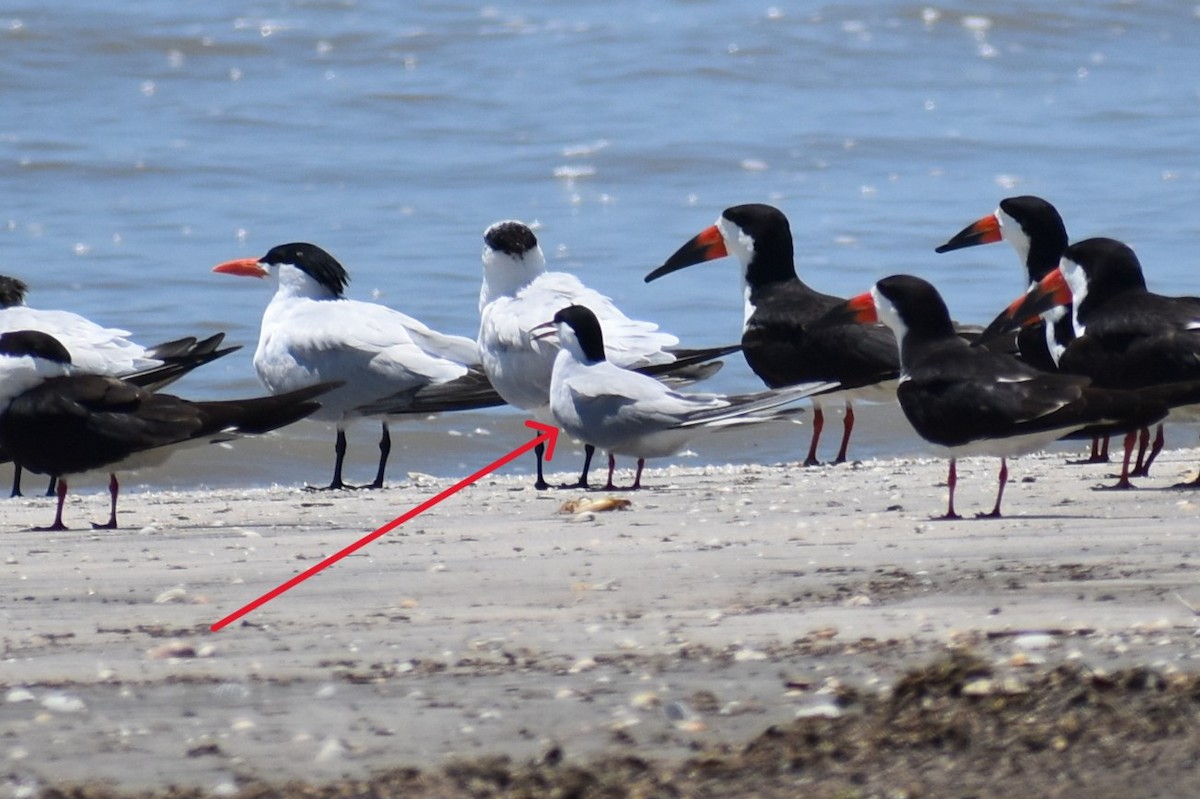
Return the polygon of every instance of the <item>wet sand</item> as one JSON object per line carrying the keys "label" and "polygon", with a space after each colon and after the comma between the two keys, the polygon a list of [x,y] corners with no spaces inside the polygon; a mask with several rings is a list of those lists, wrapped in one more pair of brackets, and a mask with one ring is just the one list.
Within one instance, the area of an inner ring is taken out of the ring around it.
{"label": "wet sand", "polygon": [[[453,758],[505,754],[525,760],[561,746],[568,759],[631,751],[667,761],[723,745],[740,746],[772,726],[803,716],[836,717],[841,691],[886,691],[907,670],[962,647],[996,665],[999,680],[1065,661],[1104,671],[1142,664],[1166,672],[1199,672],[1196,607],[1200,607],[1200,494],[1168,488],[1194,476],[1200,450],[1167,450],[1136,492],[1097,491],[1112,467],[1065,465],[1062,453],[1013,460],[1003,519],[931,520],[945,508],[944,460],[894,459],[816,468],[748,466],[648,470],[643,492],[611,495],[632,503],[624,510],[564,514],[560,507],[581,491],[534,492],[524,476],[489,477],[215,634],[210,625],[454,482],[416,475],[383,492],[307,493],[295,488],[134,493],[122,499],[122,531],[30,532],[53,513],[48,498],[5,500],[0,525],[2,660],[0,664],[0,753],[13,797],[84,780],[125,790],[193,786],[221,796],[255,779],[333,780],[400,766],[435,768]],[[961,461],[958,509],[965,514],[991,508],[997,460]],[[68,502],[66,523],[78,528],[107,514],[106,497],[91,492]]]}

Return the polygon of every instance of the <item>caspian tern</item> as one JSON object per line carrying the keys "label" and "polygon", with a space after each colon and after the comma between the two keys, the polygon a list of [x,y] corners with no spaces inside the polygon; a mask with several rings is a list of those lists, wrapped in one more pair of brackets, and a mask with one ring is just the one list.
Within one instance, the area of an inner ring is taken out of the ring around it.
{"label": "caspian tern", "polygon": [[637,470],[631,489],[640,489],[645,458],[667,457],[680,451],[691,437],[703,430],[772,420],[771,410],[838,387],[836,383],[817,382],[740,396],[676,392],[649,376],[620,367],[608,360],[601,325],[594,312],[582,305],[572,305],[556,312],[553,319],[535,328],[535,336],[557,335],[560,347],[554,362],[550,392],[550,408],[555,422],[569,435],[608,452],[609,468],[606,490],[614,490],[615,455],[637,457]]}
{"label": "caspian tern", "polygon": [[[214,267],[213,272],[273,280],[277,288],[263,315],[259,340],[253,361],[260,382],[275,395],[320,382],[341,381],[344,385],[322,397],[322,407],[312,418],[336,423],[335,467],[329,489],[348,488],[342,478],[347,426],[360,417],[382,419],[379,462],[375,479],[367,488],[382,488],[391,445],[387,415],[478,408],[503,404],[503,400],[488,386],[480,368],[476,343],[468,338],[439,333],[413,317],[379,304],[347,299],[343,293],[350,277],[341,264],[323,249],[307,242],[275,246],[263,257],[232,260]],[[441,389],[436,401],[428,401],[421,393],[427,389]]]}
{"label": "caspian tern", "polygon": [[[616,365],[684,383],[708,376],[721,365],[711,360],[737,350],[737,346],[690,350],[673,349],[680,341],[674,336],[659,330],[655,323],[630,319],[610,299],[585,285],[573,274],[547,270],[545,257],[532,230],[520,221],[508,220],[490,225],[484,233],[483,264],[478,345],[483,368],[497,392],[510,404],[527,411],[543,422],[550,422],[549,392],[557,348],[552,342],[533,340],[532,329],[552,317],[557,310],[572,304],[586,304],[598,317],[604,332],[606,357]],[[580,479],[573,487],[585,487],[594,447],[585,443],[585,461]],[[542,469],[542,447],[535,450],[537,461],[536,489],[547,488]]]}
{"label": "caspian tern", "polygon": [[62,513],[68,487],[66,476],[93,471],[109,471],[111,507],[108,523],[92,526],[111,530],[117,526],[116,512],[119,484],[114,472],[158,465],[180,446],[231,440],[243,435],[265,433],[309,415],[319,407],[313,399],[334,387],[326,383],[279,396],[216,402],[194,402],[166,394],[151,392],[115,377],[71,373],[71,355],[60,342],[41,331],[11,331],[0,334],[0,439],[15,462],[26,469],[58,478],[56,515],[48,530],[63,530]]}

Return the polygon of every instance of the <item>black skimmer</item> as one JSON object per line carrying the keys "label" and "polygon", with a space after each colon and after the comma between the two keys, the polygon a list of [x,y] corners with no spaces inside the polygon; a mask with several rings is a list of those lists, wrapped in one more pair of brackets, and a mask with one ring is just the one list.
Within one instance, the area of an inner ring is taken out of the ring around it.
{"label": "black skimmer", "polygon": [[[440,333],[414,318],[386,306],[345,298],[344,291],[350,277],[341,264],[323,249],[307,242],[278,245],[260,258],[242,258],[219,264],[213,272],[273,280],[276,290],[264,312],[254,362],[258,378],[272,394],[282,394],[319,382],[339,381],[344,385],[322,397],[321,407],[312,418],[336,423],[335,467],[329,489],[350,488],[342,479],[347,427],[358,418],[381,418],[380,455],[375,479],[367,488],[382,488],[391,444],[387,416],[488,407],[503,404],[503,400],[488,386],[480,368],[476,342],[468,338]],[[441,388],[437,401],[426,401],[421,392],[431,388]]]}
{"label": "black skimmer", "polygon": [[[998,493],[992,512],[980,516],[998,517],[1007,476],[1007,458],[1032,451],[1055,440],[1082,431],[1089,435],[1098,430],[1133,430],[1165,417],[1168,403],[1161,397],[1129,391],[1098,388],[1085,376],[1041,371],[1008,354],[972,346],[957,334],[944,301],[935,288],[926,281],[906,274],[880,279],[870,291],[852,298],[829,314],[826,324],[840,324],[849,319],[870,324],[882,321],[894,331],[900,347],[901,374],[897,395],[905,416],[922,438],[949,451],[949,504],[944,518],[959,518],[954,507],[957,458],[967,454],[1001,456]],[[1200,384],[1189,388],[1190,395],[1200,394]],[[1131,444],[1127,439],[1126,460],[1127,466]]]}
{"label": "black skimmer", "polygon": [[[1168,296],[1149,292],[1138,257],[1126,244],[1109,238],[1090,238],[1068,247],[1059,266],[997,317],[984,333],[985,337],[1003,334],[1054,305],[1070,306],[1074,337],[1058,360],[1063,371],[1089,376],[1100,386],[1134,389],[1200,379],[1200,298]],[[1132,473],[1145,474],[1163,445],[1161,425],[1143,468]],[[1115,487],[1130,487],[1127,475]],[[1188,485],[1200,487],[1200,477]]]}
{"label": "black skimmer", "polygon": [[[1068,235],[1061,215],[1054,205],[1039,196],[1023,195],[1002,199],[995,211],[967,226],[934,252],[941,253],[982,244],[1008,241],[1016,252],[1024,269],[1027,288],[1035,284],[1056,267],[1069,243]],[[1016,332],[1016,346],[1021,358],[1031,365],[1047,371],[1059,370],[1057,360],[1073,336],[1069,308],[1057,307],[1044,312],[1041,319],[1026,325]],[[1107,437],[1098,437],[1092,441],[1091,456],[1077,463],[1103,463],[1109,461],[1109,442]],[[1144,452],[1140,450],[1135,475],[1141,469]]]}
{"label": "black skimmer", "polygon": [[[0,332],[19,330],[37,330],[53,336],[71,352],[74,365],[72,372],[120,377],[150,390],[158,390],[177,380],[189,371],[239,349],[235,347],[219,348],[225,334],[219,333],[201,340],[187,337],[147,347],[129,340],[129,331],[103,327],[74,312],[32,308],[25,305],[28,287],[22,280],[8,276],[0,276]],[[21,469],[18,465],[14,470],[12,496],[20,496]],[[54,483],[52,479],[46,495],[54,495]],[[5,457],[0,447],[0,463]]]}
{"label": "black skimmer", "polygon": [[[687,383],[708,376],[721,366],[712,360],[738,350],[737,346],[694,350],[677,350],[678,338],[659,330],[655,323],[630,319],[618,309],[611,299],[588,287],[572,274],[547,270],[545,258],[533,230],[520,221],[508,220],[490,225],[484,233],[483,266],[478,344],[483,368],[495,389],[509,404],[530,412],[541,421],[550,423],[549,394],[557,347],[548,341],[534,341],[533,328],[549,319],[560,309],[573,304],[584,304],[600,318],[608,360],[620,367],[634,369],[677,383]],[[595,448],[585,442],[585,461],[580,479],[570,487],[587,487],[589,466]],[[536,448],[538,489],[549,488],[543,476],[542,447]]]}
{"label": "black skimmer", "polygon": [[179,446],[225,441],[245,435],[266,433],[307,416],[319,407],[313,400],[335,386],[325,383],[278,396],[229,401],[195,402],[162,393],[154,393],[117,378],[100,375],[72,374],[70,353],[54,337],[39,331],[11,331],[0,334],[0,440],[13,460],[27,470],[58,477],[56,515],[50,530],[63,530],[62,513],[67,489],[67,476],[92,471],[109,471],[111,506],[109,521],[94,528],[116,529],[119,484],[114,472],[160,464]]}
{"label": "black skimmer", "polygon": [[[787,217],[777,208],[762,204],[748,204],[727,208],[715,224],[692,238],[658,268],[645,277],[647,283],[674,271],[733,254],[741,264],[745,311],[742,345],[747,364],[772,389],[812,381],[836,381],[844,388],[845,415],[842,440],[834,463],[844,463],[854,423],[852,398],[889,399],[894,392],[894,381],[900,372],[894,336],[884,325],[869,327],[851,324],[809,330],[807,326],[846,299],[814,291],[796,275],[793,257],[793,241]],[[817,448],[824,422],[821,400],[813,399],[813,430],[805,465],[817,465]]]}
{"label": "black skimmer", "polygon": [[577,304],[558,310],[552,320],[534,328],[536,337],[557,336],[560,347],[554,362],[550,390],[550,407],[555,423],[571,436],[608,452],[608,480],[604,490],[614,490],[615,455],[637,457],[636,475],[630,489],[640,489],[645,458],[665,457],[679,452],[690,438],[703,430],[776,419],[770,411],[837,387],[836,383],[816,382],[740,396],[676,392],[649,376],[617,366],[608,359],[601,323],[590,309]]}

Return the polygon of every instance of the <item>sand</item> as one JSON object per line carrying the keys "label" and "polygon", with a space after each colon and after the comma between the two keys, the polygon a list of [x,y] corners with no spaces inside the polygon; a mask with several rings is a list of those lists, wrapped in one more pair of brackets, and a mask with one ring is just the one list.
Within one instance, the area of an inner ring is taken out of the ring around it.
{"label": "sand", "polygon": [[[1139,663],[1168,672],[1198,672],[1200,493],[1169,488],[1194,476],[1200,450],[1167,450],[1137,491],[1097,491],[1112,467],[1065,465],[1062,453],[1013,460],[1003,518],[943,521],[945,462],[903,458],[806,469],[794,465],[651,469],[642,492],[610,495],[631,502],[627,509],[565,514],[560,507],[582,491],[532,491],[527,477],[488,477],[215,634],[210,625],[454,482],[415,474],[380,492],[306,493],[296,488],[134,493],[122,499],[122,531],[28,532],[53,514],[46,498],[4,500],[0,518],[0,628],[0,750],[7,794],[25,798],[49,786],[89,780],[127,791],[180,785],[226,796],[253,779],[331,780],[398,766],[435,767],[452,758],[494,753],[533,759],[558,746],[572,759],[621,750],[667,760],[724,744],[735,746],[798,716],[836,716],[840,690],[884,691],[904,672],[954,649],[969,649],[1009,675],[1066,661],[1108,671]],[[997,460],[960,461],[959,511],[991,508]],[[92,493],[70,499],[65,520],[76,528],[107,515],[106,496]]]}

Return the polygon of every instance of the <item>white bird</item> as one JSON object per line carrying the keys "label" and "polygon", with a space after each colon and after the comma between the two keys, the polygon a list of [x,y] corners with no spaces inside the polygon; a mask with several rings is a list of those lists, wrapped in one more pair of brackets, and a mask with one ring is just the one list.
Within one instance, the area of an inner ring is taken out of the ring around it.
{"label": "white bird", "polygon": [[[532,230],[520,221],[508,220],[493,224],[484,232],[483,279],[479,303],[480,319],[478,342],[481,365],[494,388],[507,403],[527,411],[543,422],[550,422],[549,397],[552,373],[558,349],[552,342],[534,340],[533,329],[563,308],[576,303],[588,306],[599,319],[604,335],[606,357],[617,366],[693,381],[712,374],[720,365],[710,360],[739,349],[735,346],[696,350],[672,350],[679,342],[675,336],[660,331],[655,323],[630,319],[606,296],[584,285],[574,274],[546,270],[546,260]],[[594,447],[587,444],[582,475],[574,487],[587,487],[587,477]],[[537,489],[547,488],[542,469],[542,448],[537,450]]]}
{"label": "white bird", "polygon": [[[0,275],[0,333],[21,330],[37,330],[53,337],[71,352],[73,374],[105,375],[119,377],[149,390],[158,390],[175,381],[191,370],[234,351],[240,347],[219,348],[225,334],[219,333],[202,340],[187,337],[147,347],[130,340],[130,331],[104,327],[78,314],[69,311],[30,308],[24,304],[28,286],[17,278]],[[20,496],[20,466],[14,472],[12,496]],[[53,480],[48,495],[55,493]]]}
{"label": "white bird", "polygon": [[[484,407],[502,404],[479,369],[476,343],[469,338],[443,334],[408,315],[379,304],[347,299],[343,293],[350,277],[340,263],[324,250],[307,242],[275,246],[263,257],[232,260],[214,267],[214,272],[274,280],[277,290],[263,313],[260,336],[253,362],[260,381],[273,395],[328,381],[342,381],[345,385],[325,395],[315,419],[335,422],[337,431],[335,468],[329,489],[348,488],[341,477],[346,448],[346,428],[358,417],[382,418],[379,464],[372,488],[382,488],[391,443],[386,415]],[[443,389],[435,401],[428,401],[421,392],[430,386]]]}
{"label": "white bird", "polygon": [[557,335],[560,346],[554,365],[550,393],[550,407],[555,422],[569,435],[607,451],[609,460],[608,482],[604,490],[612,490],[616,455],[637,457],[637,470],[631,489],[639,489],[645,459],[673,455],[701,430],[748,423],[759,423],[779,418],[778,408],[820,392],[837,389],[836,382],[814,382],[746,395],[686,394],[671,389],[651,377],[622,368],[606,359],[604,337],[597,317],[585,306],[573,305],[558,311],[552,320],[539,326],[538,337]]}
{"label": "white bird", "polygon": [[15,462],[26,469],[58,478],[56,518],[48,530],[61,530],[68,475],[104,470],[110,473],[111,512],[108,522],[93,527],[116,529],[119,484],[113,472],[157,466],[179,447],[232,440],[242,435],[264,433],[305,417],[319,406],[311,400],[334,386],[324,383],[279,396],[214,402],[194,402],[167,394],[154,393],[132,383],[109,376],[73,373],[70,352],[55,338],[41,331],[12,331],[0,333],[0,439]]}

